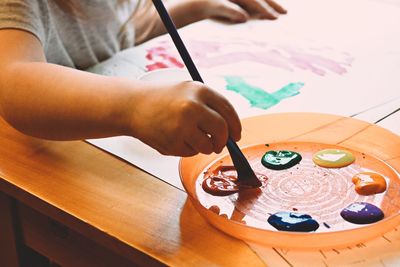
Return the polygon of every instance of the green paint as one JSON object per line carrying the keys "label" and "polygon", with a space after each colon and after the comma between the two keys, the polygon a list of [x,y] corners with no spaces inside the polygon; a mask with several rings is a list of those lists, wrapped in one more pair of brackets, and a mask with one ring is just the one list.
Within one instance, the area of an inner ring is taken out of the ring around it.
{"label": "green paint", "polygon": [[233,91],[238,93],[244,97],[250,102],[251,106],[263,109],[267,109],[274,106],[280,102],[285,99],[299,94],[300,89],[304,86],[304,83],[299,82],[297,83],[290,83],[282,88],[272,93],[269,93],[262,89],[251,85],[245,82],[243,78],[235,76],[226,76],[225,79],[227,83],[227,90]]}
{"label": "green paint", "polygon": [[282,150],[278,151],[271,150],[271,151],[266,152],[263,156],[261,160],[261,163],[266,167],[270,169],[277,170],[281,170],[290,168],[299,163],[302,159],[302,157],[299,153],[291,151]]}

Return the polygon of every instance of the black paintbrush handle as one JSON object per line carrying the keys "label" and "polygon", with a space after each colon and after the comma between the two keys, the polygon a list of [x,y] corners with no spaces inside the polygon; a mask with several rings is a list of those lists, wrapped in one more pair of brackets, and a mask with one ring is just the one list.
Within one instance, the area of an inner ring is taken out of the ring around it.
{"label": "black paintbrush handle", "polygon": [[204,83],[193,61],[176,28],[176,27],[168,13],[164,5],[161,0],[153,0],[153,3],[160,16],[161,19],[173,41],[178,51],[188,70],[193,80],[199,82]]}
{"label": "black paintbrush handle", "polygon": [[[175,26],[164,5],[161,0],[153,0],[153,3],[160,16],[161,19],[173,41],[177,49],[189,72],[193,80],[199,82],[204,83],[192,59]],[[255,175],[247,160],[242,152],[238,146],[231,137],[229,137],[226,145],[231,155],[233,162],[237,169],[238,177],[255,177]]]}
{"label": "black paintbrush handle", "polygon": [[[156,9],[159,14],[161,19],[173,41],[181,57],[193,80],[198,82],[205,83],[204,82],[191,57],[188,51],[177,30],[175,25],[172,20],[162,1],[163,0],[153,0],[153,3]],[[236,145],[236,143],[229,137],[228,141],[227,146],[232,148],[232,150],[237,150],[232,147],[232,143]],[[240,154],[242,154],[240,151],[239,149]]]}

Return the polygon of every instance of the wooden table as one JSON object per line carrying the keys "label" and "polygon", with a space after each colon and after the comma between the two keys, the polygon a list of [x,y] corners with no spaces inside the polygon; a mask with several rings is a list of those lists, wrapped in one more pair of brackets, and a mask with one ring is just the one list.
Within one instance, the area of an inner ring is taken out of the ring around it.
{"label": "wooden table", "polygon": [[264,266],[262,260],[243,242],[223,234],[206,223],[187,200],[187,194],[157,179],[127,163],[82,141],[70,142],[50,142],[27,137],[13,129],[0,118],[0,266],[18,266],[18,248],[22,243],[48,257],[63,266],[156,266],[160,265],[209,266],[217,265],[232,266]]}
{"label": "wooden table", "polygon": [[[186,193],[177,189],[122,161],[82,141],[70,142],[53,142],[38,140],[22,135],[0,119],[0,257],[2,266],[18,266],[18,249],[21,243],[26,245],[64,266],[133,266],[137,265],[212,266],[265,266],[263,261],[243,242],[228,236],[211,227],[194,209],[187,199]],[[335,116],[315,116],[311,118],[300,114],[289,123],[282,123],[282,117],[273,119],[281,122],[280,140],[305,140],[310,139],[320,142],[328,141],[359,149],[368,148],[373,154],[400,170],[400,137],[376,126],[363,122]],[[244,124],[244,131],[249,128]],[[249,125],[254,122],[250,118]],[[246,139],[251,140],[251,134]]]}

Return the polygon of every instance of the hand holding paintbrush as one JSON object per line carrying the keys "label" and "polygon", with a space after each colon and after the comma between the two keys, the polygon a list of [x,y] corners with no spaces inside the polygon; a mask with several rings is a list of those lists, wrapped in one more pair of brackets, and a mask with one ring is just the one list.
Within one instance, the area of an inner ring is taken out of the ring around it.
{"label": "hand holding paintbrush", "polygon": [[[164,24],[174,43],[186,66],[193,80],[203,83],[203,80],[200,75],[191,57],[166,9],[161,0],[152,0]],[[255,174],[247,160],[237,145],[229,135],[226,145],[228,149],[237,172],[238,178],[238,183],[243,186],[250,187],[260,187],[261,183]],[[210,140],[214,137],[211,135]],[[204,133],[208,135],[210,133]]]}

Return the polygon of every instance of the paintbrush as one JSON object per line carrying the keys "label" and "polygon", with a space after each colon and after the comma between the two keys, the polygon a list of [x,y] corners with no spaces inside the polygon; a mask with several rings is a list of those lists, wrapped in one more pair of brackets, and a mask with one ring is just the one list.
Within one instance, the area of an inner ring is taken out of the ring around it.
{"label": "paintbrush", "polygon": [[[153,3],[164,25],[172,39],[179,53],[191,76],[193,80],[199,82],[204,83],[190,55],[177,30],[162,1],[160,0],[153,0]],[[261,183],[255,174],[246,158],[236,143],[229,137],[226,145],[227,147],[237,172],[238,177],[237,181],[240,186],[251,187],[260,187]]]}

